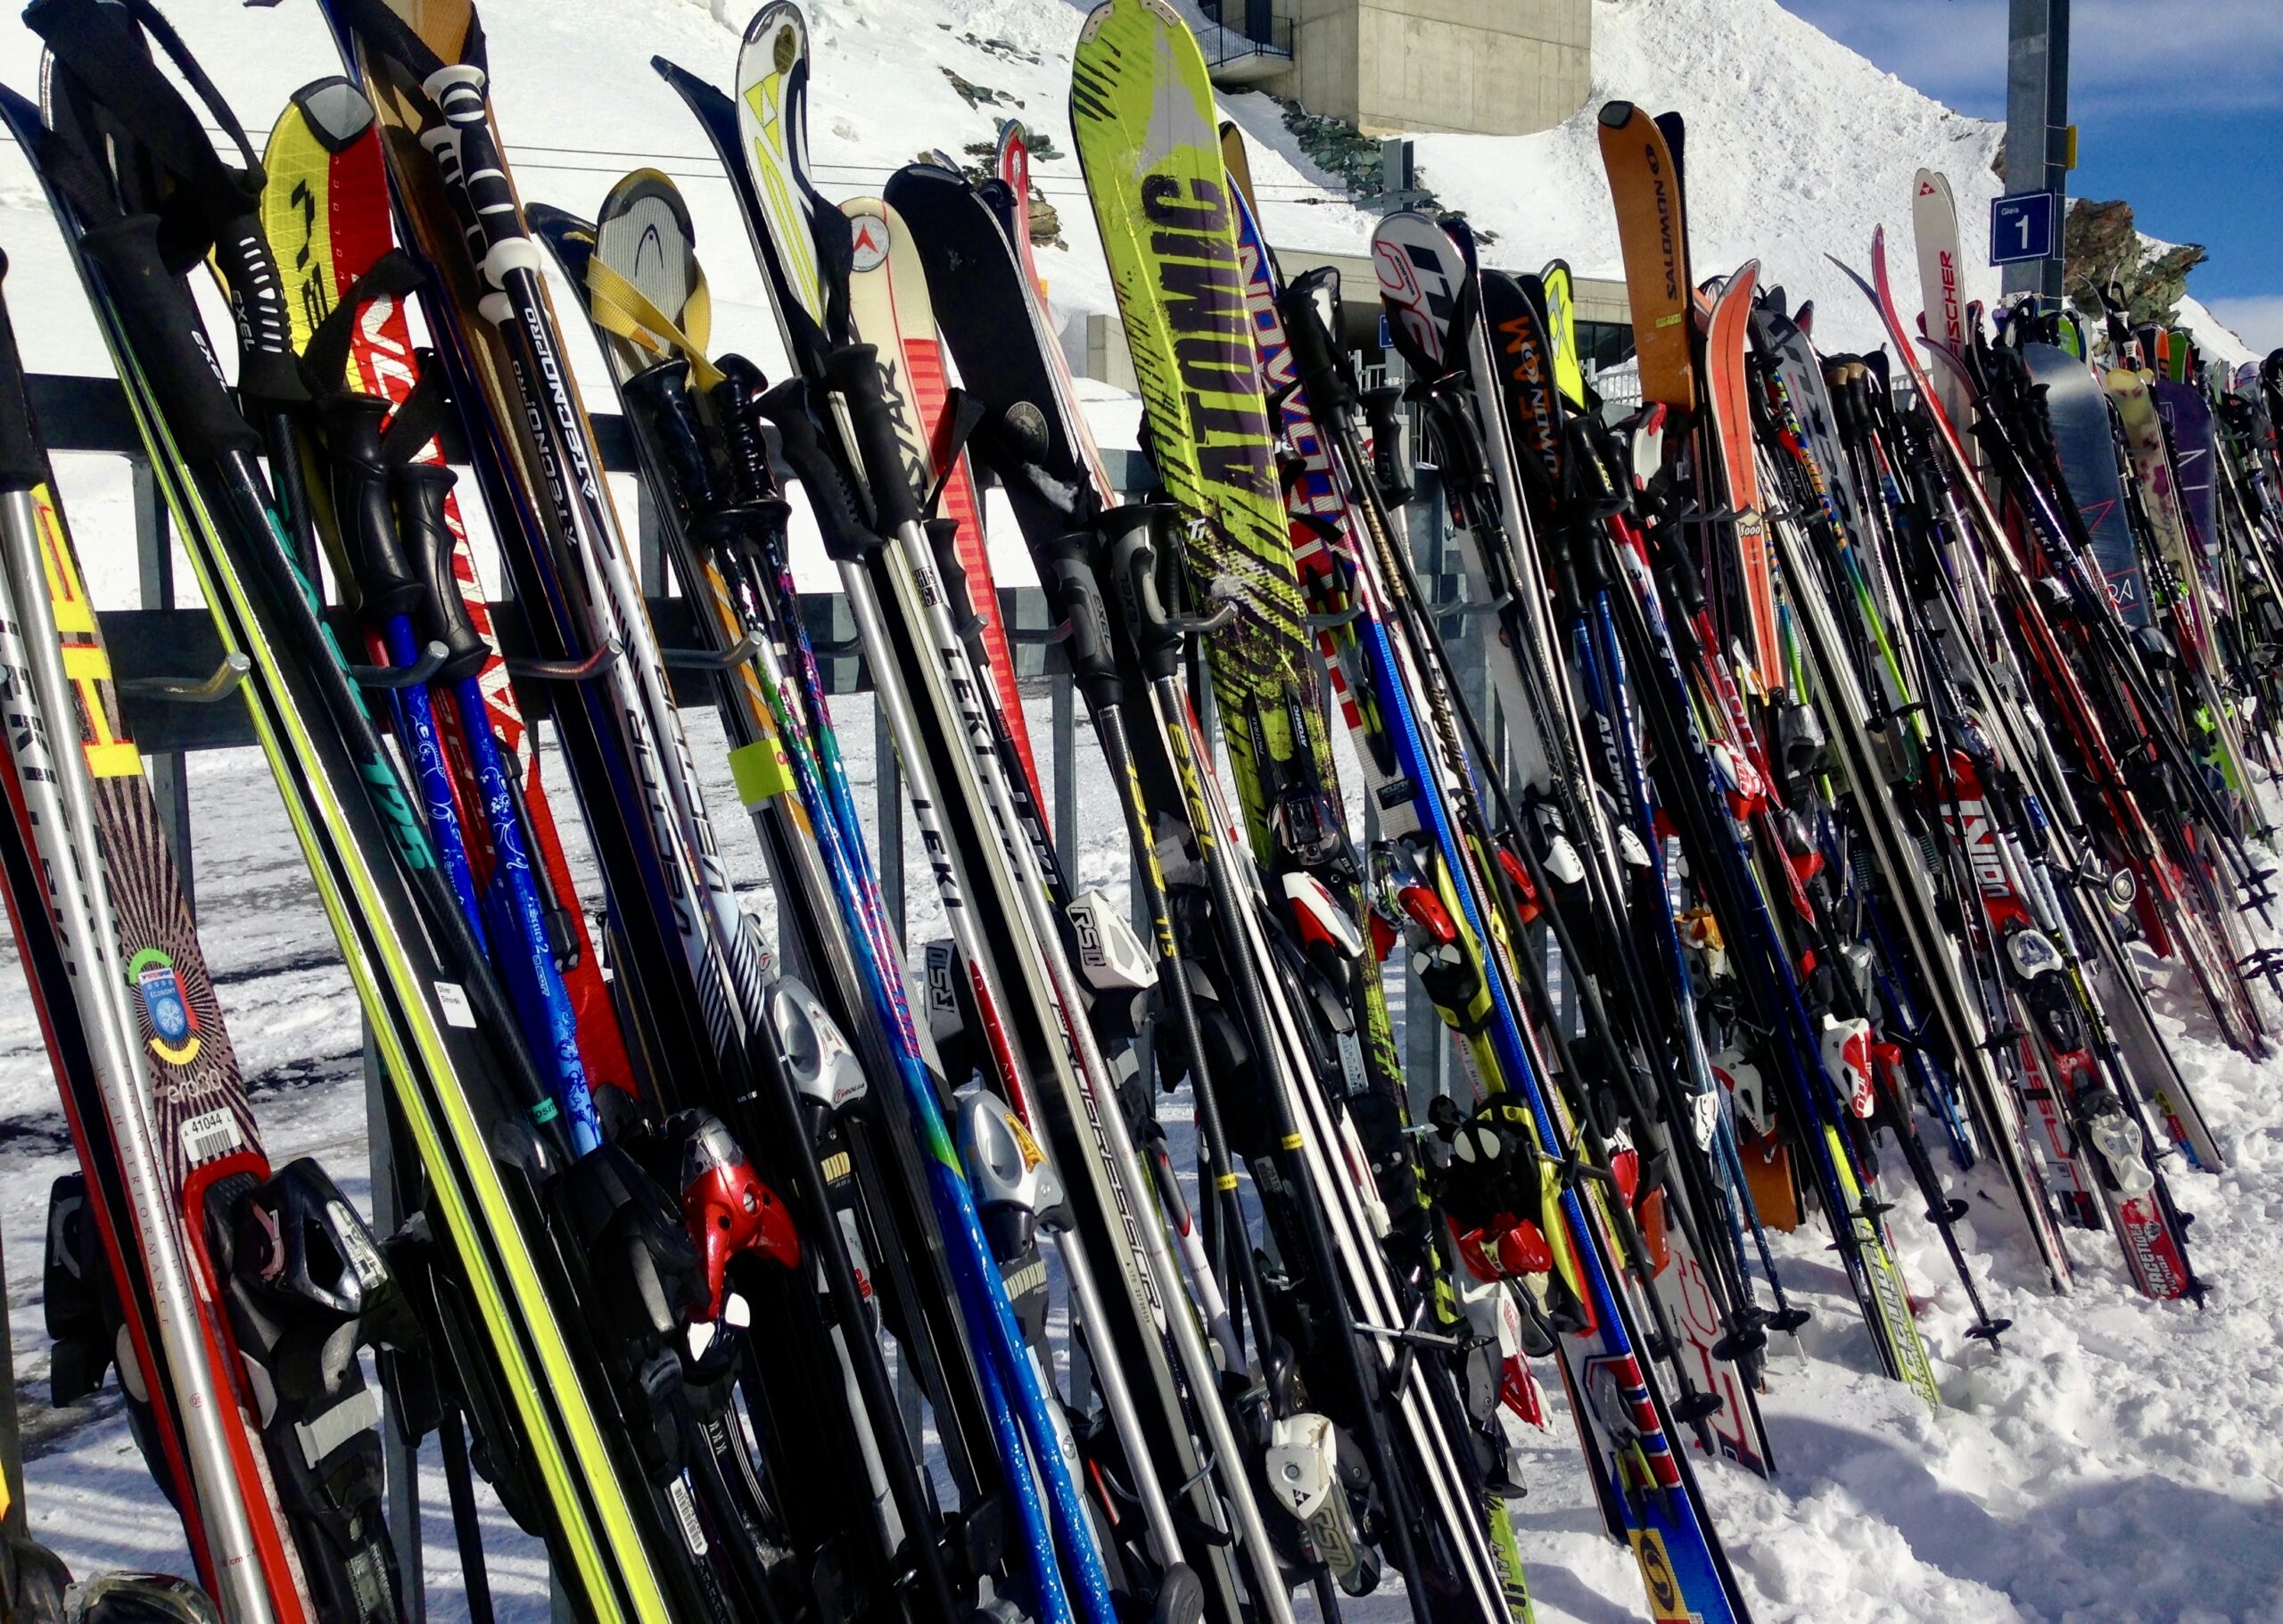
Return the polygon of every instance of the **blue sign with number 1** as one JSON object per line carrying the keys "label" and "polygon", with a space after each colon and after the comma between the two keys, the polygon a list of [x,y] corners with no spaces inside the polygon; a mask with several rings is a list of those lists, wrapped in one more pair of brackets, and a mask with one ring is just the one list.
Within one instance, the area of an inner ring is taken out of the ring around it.
{"label": "blue sign with number 1", "polygon": [[1990,263],[1993,266],[2046,260],[2054,256],[2056,237],[2056,224],[2060,216],[2059,195],[2050,191],[1994,198],[1991,205]]}

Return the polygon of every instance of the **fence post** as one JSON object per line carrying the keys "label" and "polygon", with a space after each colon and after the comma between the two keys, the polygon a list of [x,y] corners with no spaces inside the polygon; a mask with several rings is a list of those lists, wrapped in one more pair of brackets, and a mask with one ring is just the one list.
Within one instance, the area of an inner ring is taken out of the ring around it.
{"label": "fence post", "polygon": [[1053,793],[1052,832],[1056,852],[1068,887],[1074,894],[1081,888],[1078,875],[1077,802],[1075,735],[1075,677],[1067,661],[1050,652],[1048,658],[1051,702],[1051,737]]}
{"label": "fence post", "polygon": [[[424,1624],[425,1588],[421,1540],[422,1524],[419,1489],[419,1445],[406,1437],[397,1416],[389,1415],[383,1429],[386,1519],[400,1565],[404,1624]],[[362,1033],[362,1071],[367,1105],[369,1200],[375,1232],[384,1239],[396,1232],[405,1218],[399,1203],[388,1102],[388,1090],[368,1022],[359,1021]]]}
{"label": "fence post", "polygon": [[[904,838],[900,764],[895,751],[892,726],[875,693],[876,820],[878,871],[882,901],[901,951],[906,920],[904,885]],[[900,975],[905,967],[898,965],[892,968]]]}
{"label": "fence post", "polygon": [[664,596],[665,589],[663,532],[655,506],[647,482],[637,479],[635,500],[637,523],[637,569],[639,592],[647,598]]}
{"label": "fence post", "polygon": [[[1446,1043],[1444,1026],[1419,977],[1409,968],[1407,952],[1404,979],[1404,1069],[1413,1121],[1425,1121],[1427,1102],[1444,1092]],[[1422,468],[1418,475],[1418,496],[1403,512],[1424,514],[1424,535],[1406,522],[1399,544],[1411,545],[1415,573],[1429,595],[1428,614],[1438,615],[1450,597],[1446,578],[1446,549],[1440,496],[1430,469]]]}
{"label": "fence post", "polygon": [[[160,498],[154,474],[148,460],[136,456],[128,459],[138,573],[139,602],[144,610],[172,609],[175,606],[173,560],[165,506]],[[157,807],[160,822],[175,861],[184,896],[195,915],[196,904],[185,754],[168,750],[146,757],[146,774]]]}

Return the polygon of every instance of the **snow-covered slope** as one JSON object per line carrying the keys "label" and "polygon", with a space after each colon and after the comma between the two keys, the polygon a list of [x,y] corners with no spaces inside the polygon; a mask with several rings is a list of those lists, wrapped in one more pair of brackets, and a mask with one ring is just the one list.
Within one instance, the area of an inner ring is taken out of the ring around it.
{"label": "snow-covered slope", "polygon": [[2246,342],[2236,329],[2227,325],[2205,303],[2192,294],[2184,294],[2178,308],[2179,320],[2195,337],[2208,359],[2233,368],[2261,359],[2263,353]]}
{"label": "snow-covered slope", "polygon": [[[1895,268],[1904,291],[1913,285],[1908,247],[1912,174],[1923,165],[1949,175],[1969,241],[1999,185],[1991,169],[2000,127],[1949,111],[1768,0],[1598,0],[1593,10],[1593,94],[1587,105],[1559,128],[1520,139],[1442,135],[1417,138],[1422,182],[1501,237],[1486,257],[1528,268],[1559,254],[1581,276],[1620,277],[1622,266],[1600,156],[1595,114],[1609,98],[1681,111],[1686,120],[1685,169],[1692,255],[1700,277],[1759,258],[1762,280],[1817,302],[1817,338],[1836,348],[1865,347],[1876,342],[1877,316],[1824,257],[1829,252],[1861,268],[1875,225],[1900,234]],[[1968,297],[1994,298],[1998,280],[1968,252]]]}
{"label": "snow-covered slope", "polygon": [[[1879,341],[1875,317],[1826,254],[1861,267],[1874,227],[1898,232],[1895,274],[1911,303],[1908,204],[1913,170],[1932,166],[1949,175],[1966,243],[1966,294],[1994,300],[1996,274],[1979,264],[1999,127],[1956,114],[1767,0],[1595,0],[1593,91],[1585,106],[1558,128],[1526,137],[1426,135],[1416,138],[1422,181],[1496,236],[1486,261],[1519,270],[1565,257],[1581,276],[1622,273],[1595,135],[1595,111],[1606,98],[1680,110],[1688,121],[1687,165],[1694,260],[1701,275],[1759,258],[1764,282],[1817,302],[1819,339],[1845,348]],[[813,0],[811,141],[818,180],[829,196],[875,193],[896,165],[995,137],[1001,120],[1020,118],[1053,143],[1034,170],[1064,240],[1042,251],[1042,267],[1061,319],[1114,309],[1064,111],[1071,51],[1085,7],[1065,0]],[[773,326],[726,185],[680,103],[647,68],[653,54],[721,79],[730,73],[745,0],[549,0],[494,5],[488,11],[495,100],[520,182],[528,195],[589,212],[614,178],[647,163],[674,176],[692,204],[715,294],[717,345],[776,363]],[[306,79],[337,70],[330,43],[312,5],[248,10],[227,0],[181,0],[170,8],[257,141],[286,93]],[[1248,132],[1265,226],[1272,241],[1289,247],[1360,252],[1373,219],[1298,149],[1278,103],[1261,95],[1231,94],[1225,111]],[[0,155],[0,228],[44,317],[63,271],[35,194],[13,156]],[[91,328],[70,299],[54,300],[52,318],[21,324],[35,368],[95,370],[101,366]],[[0,78],[27,90],[36,82],[37,41],[26,30],[0,29]],[[2196,305],[2188,312],[2216,357],[2239,352],[2239,342]]]}

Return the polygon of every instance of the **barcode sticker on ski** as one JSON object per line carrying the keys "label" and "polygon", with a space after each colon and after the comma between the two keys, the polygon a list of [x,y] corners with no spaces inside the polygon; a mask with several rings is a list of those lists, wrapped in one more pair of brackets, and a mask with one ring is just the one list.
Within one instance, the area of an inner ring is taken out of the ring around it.
{"label": "barcode sticker on ski", "polygon": [[676,1478],[668,1487],[669,1497],[680,1524],[686,1547],[693,1555],[703,1556],[709,1551],[709,1545],[688,1486],[684,1480]]}
{"label": "barcode sticker on ski", "polygon": [[235,1118],[227,1109],[217,1109],[195,1116],[184,1123],[180,1133],[187,1158],[194,1167],[233,1154],[243,1148],[243,1141]]}
{"label": "barcode sticker on ski", "polygon": [[439,1006],[448,1025],[474,1030],[478,1025],[466,995],[462,986],[455,983],[438,981],[433,984]]}

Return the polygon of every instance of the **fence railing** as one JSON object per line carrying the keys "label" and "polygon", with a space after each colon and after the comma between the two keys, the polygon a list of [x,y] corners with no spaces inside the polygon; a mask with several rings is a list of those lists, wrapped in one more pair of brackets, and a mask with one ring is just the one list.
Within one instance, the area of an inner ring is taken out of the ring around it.
{"label": "fence railing", "polygon": [[1212,21],[1198,30],[1199,42],[1209,68],[1224,77],[1232,65],[1253,64],[1265,73],[1273,71],[1294,57],[1293,20],[1290,17],[1271,15],[1236,24]]}

